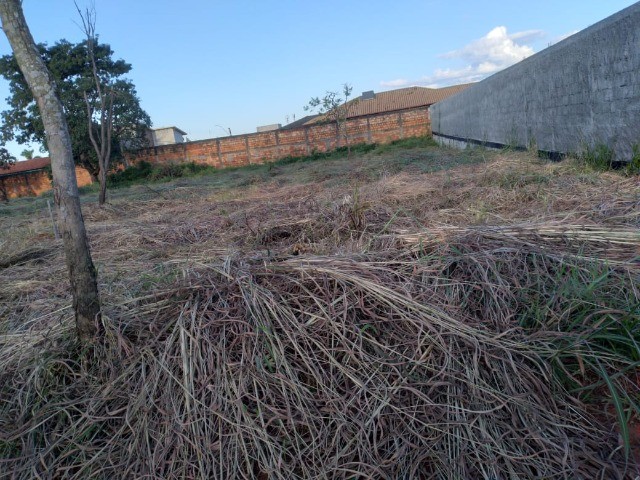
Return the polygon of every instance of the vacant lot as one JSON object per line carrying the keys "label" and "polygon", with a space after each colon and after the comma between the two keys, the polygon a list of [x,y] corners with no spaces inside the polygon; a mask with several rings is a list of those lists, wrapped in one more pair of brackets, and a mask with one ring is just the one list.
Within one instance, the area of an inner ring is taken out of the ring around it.
{"label": "vacant lot", "polygon": [[462,478],[634,478],[638,428],[640,340],[640,186],[638,177],[593,170],[575,159],[553,164],[524,153],[441,149],[423,138],[355,153],[351,159],[339,155],[312,161],[296,160],[110,190],[110,204],[99,209],[93,192],[83,194],[84,211],[103,301],[105,336],[93,352],[79,351],[74,343],[72,314],[61,245],[54,237],[45,198],[21,199],[0,208],[0,472],[15,472],[15,478]]}

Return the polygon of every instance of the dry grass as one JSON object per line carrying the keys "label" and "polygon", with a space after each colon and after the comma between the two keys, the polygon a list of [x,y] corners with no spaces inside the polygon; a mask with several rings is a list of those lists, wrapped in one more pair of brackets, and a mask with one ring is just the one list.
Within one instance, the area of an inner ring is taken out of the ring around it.
{"label": "dry grass", "polygon": [[105,338],[93,351],[76,350],[61,248],[50,233],[45,210],[1,218],[0,354],[0,472],[14,478],[634,478],[633,425],[638,412],[640,199],[638,179],[592,172],[575,164],[546,164],[524,154],[473,152],[456,163],[455,151],[422,148],[344,160],[230,173],[226,176],[154,186],[163,196],[135,188],[120,191],[107,209],[86,203],[85,212],[104,305]]}

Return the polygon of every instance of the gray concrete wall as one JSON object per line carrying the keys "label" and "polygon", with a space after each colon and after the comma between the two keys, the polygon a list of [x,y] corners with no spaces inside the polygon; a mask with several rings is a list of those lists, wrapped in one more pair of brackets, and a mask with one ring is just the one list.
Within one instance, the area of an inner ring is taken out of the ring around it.
{"label": "gray concrete wall", "polygon": [[640,1],[606,19],[490,77],[460,93],[432,106],[430,112],[434,137],[481,142],[528,148],[534,147],[542,151],[562,153],[576,153],[602,142],[613,148],[618,161],[627,161],[631,158],[633,145],[640,144]]}

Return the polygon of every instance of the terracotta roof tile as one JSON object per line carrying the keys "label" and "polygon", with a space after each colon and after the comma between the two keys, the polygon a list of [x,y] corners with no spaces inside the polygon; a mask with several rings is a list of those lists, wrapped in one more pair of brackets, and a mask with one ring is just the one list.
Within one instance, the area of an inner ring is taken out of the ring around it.
{"label": "terracotta roof tile", "polygon": [[297,128],[307,124],[311,123],[311,121],[319,116],[320,115],[314,114],[303,117],[303,118],[300,119],[287,124],[286,125],[281,127],[280,130],[285,130]]}
{"label": "terracotta roof tile", "polygon": [[12,175],[23,172],[28,171],[35,170],[39,170],[44,168],[50,165],[50,158],[46,157],[40,157],[38,158],[34,158],[29,160],[19,161],[12,165],[8,168],[0,168],[0,176]]}
{"label": "terracotta roof tile", "polygon": [[[413,108],[427,106],[435,103],[456,94],[472,85],[472,83],[464,84],[441,88],[411,87],[376,93],[374,98],[363,100],[359,97],[349,102],[349,111],[348,118]],[[323,120],[323,116],[311,120],[305,124],[315,123]]]}

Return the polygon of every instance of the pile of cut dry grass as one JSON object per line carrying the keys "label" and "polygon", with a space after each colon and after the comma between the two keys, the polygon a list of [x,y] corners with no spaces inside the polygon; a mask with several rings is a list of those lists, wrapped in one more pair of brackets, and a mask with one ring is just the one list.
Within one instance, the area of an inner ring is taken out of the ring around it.
{"label": "pile of cut dry grass", "polygon": [[[564,260],[527,250],[527,244],[492,249],[459,236],[452,242],[437,242],[455,256],[425,247],[418,256],[400,248],[347,257],[304,257],[275,262],[231,260],[187,270],[183,280],[167,293],[140,302],[135,310],[105,319],[105,343],[76,363],[69,357],[69,330],[67,321],[43,335],[34,333],[2,337],[2,468],[20,478],[39,477],[100,478],[118,477],[193,478],[563,478],[633,478],[616,434],[597,422],[577,396],[567,393],[553,367],[573,368],[563,357],[580,356],[588,366],[597,342],[584,333],[592,328],[588,318],[582,328],[566,329],[558,319],[566,306],[559,299],[544,324],[525,326],[521,310],[526,306],[525,285],[514,285],[535,275],[544,286],[552,288]],[[631,284],[639,275],[632,262],[608,267],[607,276],[633,297]],[[599,363],[610,373],[639,366],[628,357],[600,354]],[[614,378],[621,391],[638,394],[623,376]],[[491,244],[494,232],[487,230],[485,240]],[[597,322],[604,322],[607,314],[601,311]],[[638,340],[637,328],[629,338]],[[578,271],[588,265],[573,264]]]}
{"label": "pile of cut dry grass", "polygon": [[495,226],[457,226],[437,225],[427,230],[409,233],[403,230],[391,235],[378,237],[380,241],[393,240],[412,245],[419,250],[423,248],[435,248],[452,238],[469,241],[477,240],[481,242],[492,241],[496,250],[501,243],[507,249],[526,247],[530,250],[541,252],[560,259],[565,258],[598,261],[620,262],[629,266],[637,265],[640,257],[640,229],[629,226],[610,227],[605,225],[576,225],[552,221],[532,222]]}
{"label": "pile of cut dry grass", "polygon": [[[161,199],[86,211],[92,246],[100,276],[104,310],[104,338],[93,351],[78,351],[74,338],[60,245],[43,233],[49,228],[46,215],[19,222],[25,239],[7,237],[0,301],[0,470],[18,478],[484,478],[632,478],[639,473],[631,460],[629,424],[638,416],[640,349],[640,285],[638,191],[630,180],[600,175],[581,179],[561,166],[532,165],[499,157],[495,162],[427,175],[386,175],[368,186],[275,186],[204,196],[166,192]],[[492,176],[491,168],[502,168],[502,177]]]}

